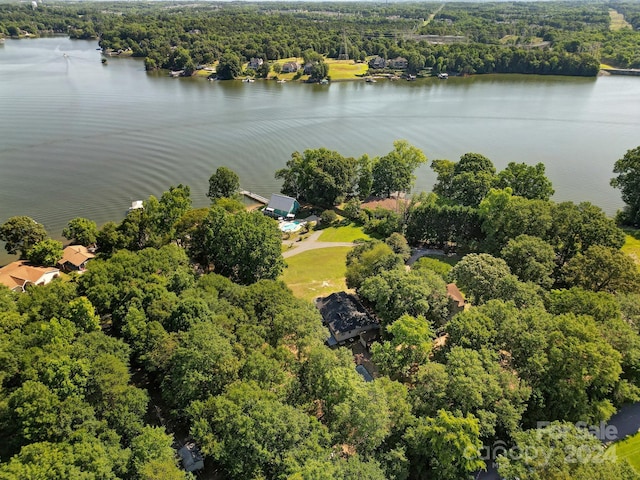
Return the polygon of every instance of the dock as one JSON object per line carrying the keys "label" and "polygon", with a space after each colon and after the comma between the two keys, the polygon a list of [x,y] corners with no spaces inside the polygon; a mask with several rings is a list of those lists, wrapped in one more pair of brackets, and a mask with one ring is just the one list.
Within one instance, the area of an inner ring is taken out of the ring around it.
{"label": "dock", "polygon": [[245,196],[262,204],[266,205],[269,203],[269,199],[266,198],[258,194],[249,191],[243,190],[242,189],[239,193],[244,196]]}

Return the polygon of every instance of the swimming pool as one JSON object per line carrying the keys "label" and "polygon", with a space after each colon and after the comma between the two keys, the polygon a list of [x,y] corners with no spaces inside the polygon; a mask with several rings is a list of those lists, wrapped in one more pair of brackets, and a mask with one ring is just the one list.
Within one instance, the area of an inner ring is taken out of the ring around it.
{"label": "swimming pool", "polygon": [[282,232],[289,233],[291,233],[299,231],[306,222],[304,221],[299,220],[295,220],[293,221],[285,221],[280,223],[279,228]]}

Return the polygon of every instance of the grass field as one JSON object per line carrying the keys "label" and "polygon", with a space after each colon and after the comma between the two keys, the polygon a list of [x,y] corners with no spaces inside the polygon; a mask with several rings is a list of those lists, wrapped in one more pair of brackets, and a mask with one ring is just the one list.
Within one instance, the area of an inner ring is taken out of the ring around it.
{"label": "grass field", "polygon": [[613,9],[609,9],[610,21],[611,19],[610,26],[610,30],[615,31],[623,29],[633,29],[632,25],[625,20],[624,15],[620,13]]}
{"label": "grass field", "polygon": [[286,259],[288,266],[285,270],[282,279],[289,287],[296,297],[305,299],[310,301],[319,296],[325,296],[334,292],[345,290],[346,256],[351,247],[337,247],[320,249],[304,252]]}
{"label": "grass field", "polygon": [[640,433],[613,444],[608,448],[613,449],[614,454],[618,460],[627,460],[636,472],[640,473]]}
{"label": "grass field", "polygon": [[332,81],[341,80],[355,80],[368,72],[368,65],[365,63],[355,63],[351,60],[343,60],[327,59],[325,60],[329,67],[329,75]]}
{"label": "grass field", "polygon": [[625,243],[622,248],[622,251],[632,257],[637,264],[640,264],[640,230],[630,229],[626,229],[622,229],[625,231],[626,237]]}
{"label": "grass field", "polygon": [[351,224],[351,225],[336,227],[329,227],[323,230],[319,238],[319,241],[328,242],[353,242],[357,240],[369,240],[371,237],[363,231],[362,227]]}

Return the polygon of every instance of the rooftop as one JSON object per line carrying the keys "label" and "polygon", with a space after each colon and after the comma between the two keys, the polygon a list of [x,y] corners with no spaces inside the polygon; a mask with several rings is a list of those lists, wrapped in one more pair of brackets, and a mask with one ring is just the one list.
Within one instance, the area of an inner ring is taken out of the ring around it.
{"label": "rooftop", "polygon": [[0,283],[6,286],[12,290],[19,288],[22,290],[27,283],[37,283],[45,274],[59,272],[58,268],[48,267],[41,267],[29,265],[26,261],[17,261],[9,264],[4,267],[0,268]]}
{"label": "rooftop", "polygon": [[88,260],[93,258],[96,256],[94,254],[89,252],[87,248],[81,245],[70,245],[64,249],[62,259],[58,263],[63,266],[67,262],[77,267],[78,267]]}
{"label": "rooftop", "polygon": [[342,334],[353,331],[358,332],[367,328],[379,328],[378,324],[368,313],[356,296],[348,294],[345,292],[338,292],[317,300],[317,306],[321,313],[323,318],[323,322],[328,326],[332,334]]}

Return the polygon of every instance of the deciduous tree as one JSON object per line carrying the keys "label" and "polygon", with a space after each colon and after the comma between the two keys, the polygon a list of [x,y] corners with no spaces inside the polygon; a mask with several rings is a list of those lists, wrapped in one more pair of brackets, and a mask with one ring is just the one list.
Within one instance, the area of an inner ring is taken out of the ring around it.
{"label": "deciduous tree", "polygon": [[16,216],[10,218],[0,226],[0,240],[5,241],[5,250],[10,254],[15,254],[20,253],[21,258],[26,258],[28,251],[36,244],[41,241],[46,239],[48,235],[44,227],[28,216]]}
{"label": "deciduous tree", "polygon": [[213,173],[209,179],[209,188],[207,196],[213,200],[220,198],[231,198],[235,196],[239,190],[240,184],[239,176],[232,170],[226,167],[221,166]]}

